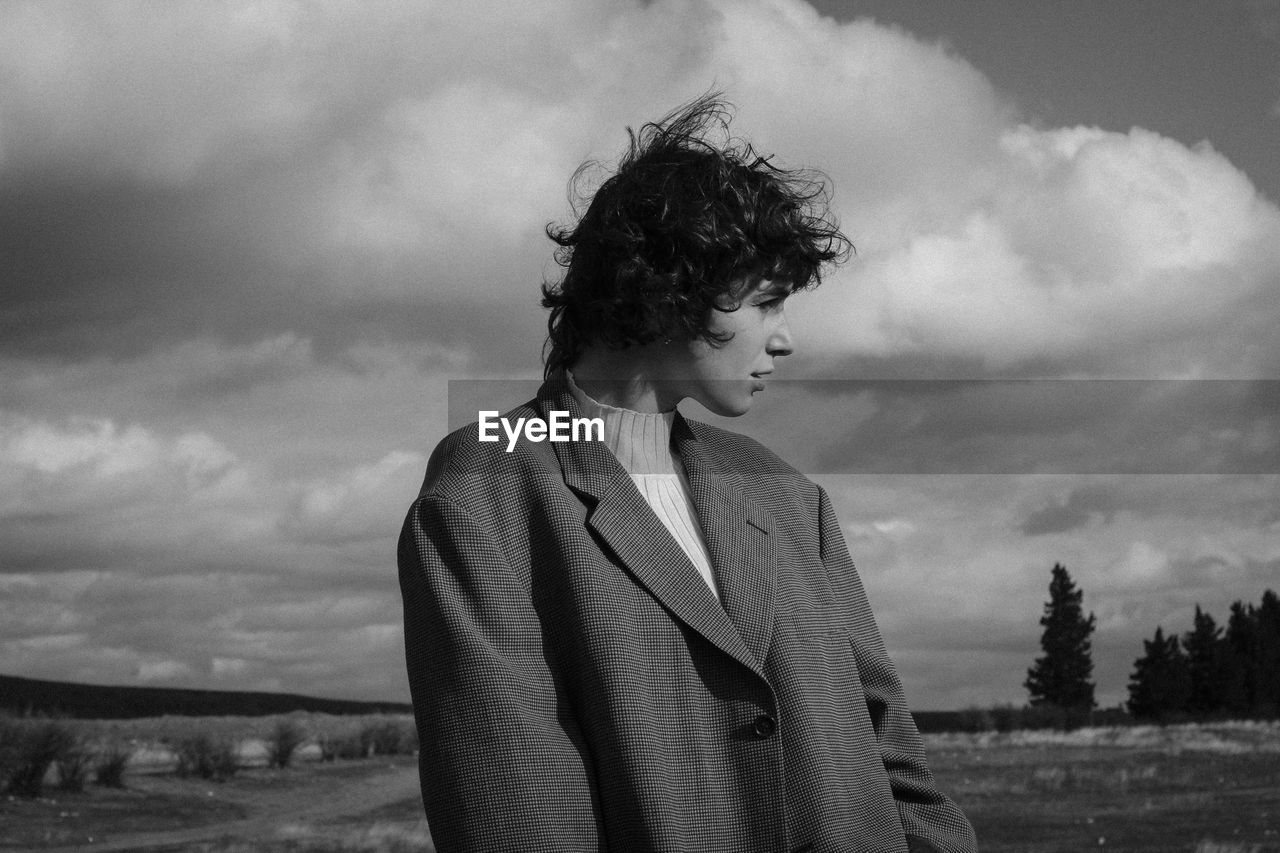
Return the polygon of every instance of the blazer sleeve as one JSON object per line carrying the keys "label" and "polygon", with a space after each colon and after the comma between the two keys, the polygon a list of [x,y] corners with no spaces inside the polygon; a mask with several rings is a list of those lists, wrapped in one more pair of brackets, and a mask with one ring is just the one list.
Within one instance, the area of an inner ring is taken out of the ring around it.
{"label": "blazer sleeve", "polygon": [[407,668],[420,740],[420,770],[424,803],[435,848],[441,853],[484,851],[597,851],[601,848],[600,814],[591,763],[578,725],[543,653],[541,627],[527,591],[505,557],[492,532],[476,515],[442,496],[426,494],[412,507],[399,540],[398,563],[403,598]]}
{"label": "blazer sleeve", "polygon": [[837,519],[826,492],[820,488],[821,557],[836,589],[850,608],[850,630],[852,645],[875,735],[912,853],[934,851],[945,853],[973,853],[977,848],[972,826],[957,805],[938,790],[925,758],[923,744],[906,704],[902,682],[889,658],[862,585],[848,551]]}

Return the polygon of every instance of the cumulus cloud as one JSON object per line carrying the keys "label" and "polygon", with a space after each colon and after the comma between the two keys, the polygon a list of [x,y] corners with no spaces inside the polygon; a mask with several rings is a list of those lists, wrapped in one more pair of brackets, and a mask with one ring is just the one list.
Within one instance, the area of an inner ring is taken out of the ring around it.
{"label": "cumulus cloud", "polygon": [[180,495],[195,499],[242,488],[247,473],[236,465],[236,456],[210,436],[195,431],[165,441],[138,424],[119,425],[111,420],[78,418],[58,425],[18,416],[0,417],[0,481],[8,485],[0,510],[6,516],[23,516],[90,507],[109,495],[113,511],[129,503],[145,502],[160,505]]}
{"label": "cumulus cloud", "polygon": [[[1280,261],[1274,247],[1280,232],[1280,211],[1260,196],[1244,175],[1206,144],[1192,148],[1137,128],[1126,134],[1090,128],[1042,130],[1023,125],[1002,131],[994,154],[1003,162],[987,176],[989,186],[953,207],[953,219],[938,226],[923,222],[898,245],[870,245],[860,265],[857,290],[846,309],[830,316],[823,330],[826,341],[841,340],[848,351],[873,356],[918,353],[973,359],[992,370],[1051,365],[1114,376],[1250,376],[1267,366],[1252,359],[1247,344],[1269,344],[1268,332],[1250,316],[1255,296],[1274,293]],[[1246,330],[1246,340],[1235,338],[1230,353],[1215,339],[1228,328]]]}
{"label": "cumulus cloud", "polygon": [[[763,394],[749,419],[718,421],[730,429],[747,430],[770,446],[784,446],[787,459],[808,473],[871,472],[923,474],[1056,472],[1065,473],[1265,474],[1280,471],[1280,416],[1273,400],[1280,384],[1273,381],[1106,380],[779,380]],[[809,414],[796,420],[796,410]]]}
{"label": "cumulus cloud", "polygon": [[1053,533],[1064,533],[1083,527],[1095,518],[1100,518],[1105,522],[1109,522],[1118,508],[1115,496],[1110,489],[1086,486],[1072,491],[1064,501],[1055,500],[1031,513],[1019,526],[1024,536],[1035,536]]}
{"label": "cumulus cloud", "polygon": [[[297,688],[399,695],[394,579],[386,546],[419,484],[424,457],[446,428],[473,419],[478,394],[500,409],[529,395],[449,386],[448,379],[536,377],[544,322],[535,285],[557,274],[542,227],[571,215],[565,181],[585,158],[611,163],[632,127],[716,86],[739,106],[735,127],[784,165],[822,167],[835,181],[834,206],[859,250],[855,260],[791,309],[800,353],[785,374],[849,378],[1274,377],[1280,369],[1280,214],[1211,143],[1187,144],[1141,128],[1050,127],[1018,111],[978,68],[945,47],[869,20],[831,21],[798,0],[561,0],[541,4],[392,2],[7,3],[0,12],[0,250],[9,264],[0,322],[0,665],[69,676]],[[929,661],[961,636],[1003,661],[1031,654],[1043,578],[1056,558],[1080,565],[1088,586],[1116,596],[1115,630],[1138,631],[1140,586],[1173,583],[1168,612],[1184,608],[1196,574],[1248,584],[1272,561],[1279,445],[1273,385],[912,383],[778,386],[745,428],[830,483],[893,645],[919,664],[913,684],[943,677]],[[1208,512],[1223,528],[1197,540],[1180,530]],[[1224,479],[1144,478],[1154,472],[1235,474]],[[1077,482],[1083,472],[1128,472],[1129,479]],[[1071,536],[1086,527],[1099,535],[1086,548]]]}
{"label": "cumulus cloud", "polygon": [[[27,205],[40,205],[41,178],[75,169],[94,193],[60,186],[64,214],[126,204],[155,243],[133,255],[168,260],[148,274],[181,273],[172,292],[217,322],[279,314],[282,295],[333,321],[353,305],[429,305],[457,316],[462,304],[490,305],[537,336],[534,284],[550,270],[542,225],[565,216],[564,181],[582,158],[610,158],[621,148],[623,129],[716,84],[740,104],[739,128],[787,162],[822,166],[837,182],[836,204],[861,255],[815,302],[809,337],[826,353],[878,361],[930,356],[999,371],[1128,375],[1255,375],[1272,366],[1274,313],[1257,316],[1258,302],[1276,286],[1280,213],[1209,143],[1190,146],[1142,129],[1046,128],[1024,123],[979,71],[943,47],[867,20],[838,24],[796,0],[584,4],[567,0],[528,13],[503,5],[469,4],[465,14],[402,3],[249,4],[86,7],[70,3],[9,6],[4,67],[13,84],[0,102],[0,181],[29,188]],[[218,289],[241,307],[210,306],[206,289],[222,267],[238,274]],[[129,231],[118,219],[96,221],[79,254],[93,255],[104,229]],[[184,322],[158,282],[147,290],[168,323]],[[35,252],[28,262],[52,279],[60,263]],[[441,323],[429,331],[443,341],[455,324]],[[132,183],[148,202],[120,193]]]}
{"label": "cumulus cloud", "polygon": [[171,572],[174,562],[204,561],[215,566],[221,556],[250,571],[289,571],[307,563],[298,557],[277,562],[296,539],[313,550],[336,544],[382,542],[393,536],[427,460],[418,452],[392,451],[373,463],[293,480],[274,478],[265,469],[244,463],[222,443],[203,432],[164,436],[137,424],[121,426],[112,421],[75,419],[61,425],[13,417],[0,422],[0,483],[7,485],[0,509],[0,526],[9,534],[0,550],[0,566],[11,571],[39,566],[51,570],[107,568]]}
{"label": "cumulus cloud", "polygon": [[374,464],[358,466],[334,476],[299,485],[290,513],[282,523],[290,536],[313,542],[345,541],[371,538],[383,542],[388,541],[396,534],[406,508],[406,495],[402,484],[421,478],[427,459],[423,453],[393,451]]}

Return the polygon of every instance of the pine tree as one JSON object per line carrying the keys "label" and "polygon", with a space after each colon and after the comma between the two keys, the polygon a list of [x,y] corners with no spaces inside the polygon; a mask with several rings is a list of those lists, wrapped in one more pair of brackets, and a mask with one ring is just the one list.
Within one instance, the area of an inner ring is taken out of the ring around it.
{"label": "pine tree", "polygon": [[1280,714],[1280,598],[1273,590],[1265,590],[1259,606],[1245,605],[1238,601],[1232,605],[1224,642],[1225,656],[1224,706],[1231,716],[1273,718]]}
{"label": "pine tree", "polygon": [[1224,688],[1223,707],[1230,716],[1237,718],[1247,717],[1253,714],[1255,703],[1256,682],[1255,663],[1257,655],[1258,633],[1252,605],[1247,607],[1238,600],[1231,605],[1224,641]]}
{"label": "pine tree", "polygon": [[1185,652],[1189,681],[1188,712],[1201,717],[1215,713],[1223,708],[1227,683],[1226,650],[1221,628],[1217,626],[1211,615],[1203,612],[1197,603],[1195,610],[1193,630],[1184,635],[1182,647]]}
{"label": "pine tree", "polygon": [[1163,723],[1177,718],[1185,712],[1191,692],[1191,681],[1186,657],[1181,650],[1176,634],[1165,639],[1162,629],[1158,627],[1152,640],[1144,640],[1144,656],[1135,661],[1134,671],[1130,678],[1128,707],[1131,714],[1137,719],[1153,719]]}
{"label": "pine tree", "polygon": [[1096,705],[1094,694],[1095,686],[1091,679],[1093,667],[1090,636],[1096,627],[1094,614],[1083,617],[1082,604],[1083,592],[1077,589],[1065,567],[1055,563],[1049,587],[1050,599],[1046,602],[1040,622],[1044,629],[1041,639],[1042,656],[1037,658],[1024,683],[1030,694],[1030,704],[1035,707],[1050,707],[1063,709],[1069,723],[1084,719]]}
{"label": "pine tree", "polygon": [[1259,717],[1274,718],[1280,715],[1280,599],[1274,591],[1269,589],[1264,592],[1259,607],[1255,610],[1251,607],[1257,629],[1257,652],[1254,670],[1256,679],[1254,714]]}

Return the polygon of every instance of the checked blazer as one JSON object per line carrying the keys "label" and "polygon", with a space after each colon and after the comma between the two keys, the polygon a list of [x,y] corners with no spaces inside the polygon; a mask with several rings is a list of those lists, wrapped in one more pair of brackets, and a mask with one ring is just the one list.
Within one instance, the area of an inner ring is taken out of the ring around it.
{"label": "checked blazer", "polygon": [[[722,595],[718,601],[603,442],[563,442],[481,443],[474,424],[448,435],[432,455],[421,494],[408,513],[399,544],[407,665],[419,735],[422,791],[433,839],[440,853],[463,851],[830,853],[976,850],[972,828],[956,805],[936,789],[915,727],[827,497],[821,489],[751,439],[676,416],[671,439],[683,463]],[[560,375],[507,418],[581,412]]]}

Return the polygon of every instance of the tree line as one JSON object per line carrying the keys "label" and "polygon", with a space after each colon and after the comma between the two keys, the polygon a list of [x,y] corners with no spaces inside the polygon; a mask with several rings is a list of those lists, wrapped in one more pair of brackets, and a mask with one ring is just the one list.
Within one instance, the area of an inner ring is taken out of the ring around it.
{"label": "tree line", "polygon": [[1280,710],[1280,599],[1274,591],[1265,591],[1258,606],[1237,601],[1231,607],[1225,629],[1197,605],[1191,630],[1182,635],[1165,635],[1160,626],[1152,639],[1143,641],[1144,654],[1136,660],[1130,680],[1128,708],[1134,718],[1166,722],[1184,719],[1228,718],[1275,718]]}
{"label": "tree line", "polygon": [[[1193,628],[1182,636],[1165,634],[1160,626],[1152,639],[1143,641],[1144,654],[1136,660],[1129,684],[1127,710],[1134,719],[1167,722],[1195,719],[1248,718],[1275,718],[1280,715],[1280,596],[1267,589],[1258,605],[1234,602],[1225,629],[1196,604]],[[1024,683],[1030,697],[1030,709],[1052,723],[1069,728],[1090,722],[1095,708],[1091,638],[1096,622],[1093,612],[1086,616],[1082,607],[1083,595],[1064,566],[1055,563],[1040,625],[1044,628],[1041,639],[1042,655],[1035,660]]]}

